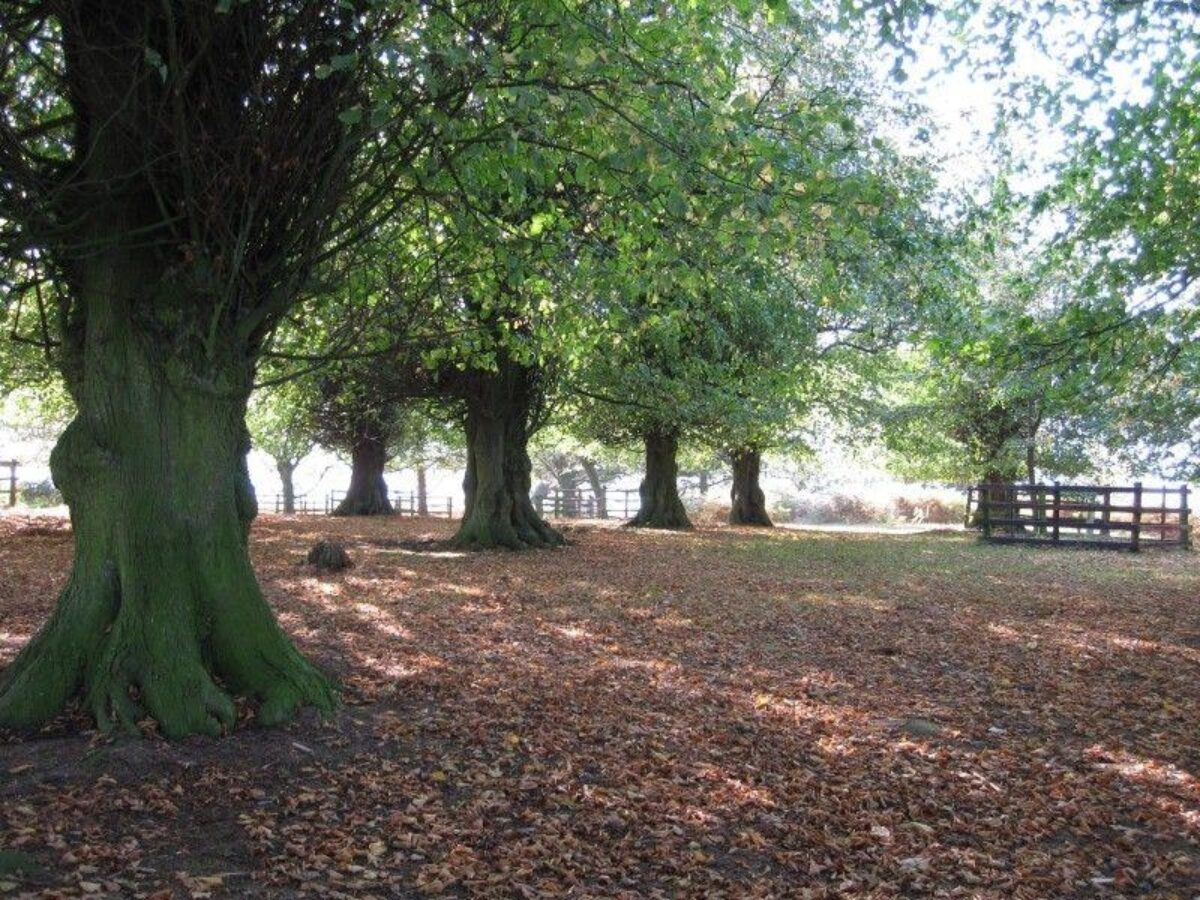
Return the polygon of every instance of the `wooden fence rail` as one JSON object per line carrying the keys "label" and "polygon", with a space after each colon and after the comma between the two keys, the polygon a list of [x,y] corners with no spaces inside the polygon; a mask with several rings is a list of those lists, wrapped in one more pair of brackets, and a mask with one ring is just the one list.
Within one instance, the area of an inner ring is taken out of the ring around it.
{"label": "wooden fence rail", "polygon": [[1149,488],[1137,482],[1130,486],[1100,485],[1024,484],[985,483],[968,488],[966,526],[978,528],[986,540],[1005,543],[1064,544],[1125,548],[1135,552],[1147,546],[1188,548],[1191,544],[1188,486]]}
{"label": "wooden fence rail", "polygon": [[534,498],[535,506],[543,517],[555,519],[605,519],[609,518],[630,519],[640,510],[640,492],[636,489],[611,489],[603,488],[597,497],[591,490],[581,489],[563,491],[554,489],[539,497]]}
{"label": "wooden fence rail", "polygon": [[[419,501],[415,492],[394,492],[388,497],[396,514],[402,516],[417,517],[419,513]],[[443,499],[427,496],[426,514],[432,517],[454,518],[455,510],[453,497],[448,496]],[[323,513],[330,514],[340,503],[345,496],[345,491],[330,491],[325,497]],[[318,512],[323,510],[312,510]]]}

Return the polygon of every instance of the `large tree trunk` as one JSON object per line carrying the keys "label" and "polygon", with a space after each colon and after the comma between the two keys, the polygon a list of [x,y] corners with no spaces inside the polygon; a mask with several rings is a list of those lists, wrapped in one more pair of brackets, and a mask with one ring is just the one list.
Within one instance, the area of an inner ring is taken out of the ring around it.
{"label": "large tree trunk", "polygon": [[132,312],[115,278],[110,291],[91,302],[77,360],[67,371],[79,411],[50,456],[53,475],[70,508],[75,544],[74,568],[54,615],[0,676],[0,726],[32,729],[52,717],[73,697],[79,698],[103,730],[117,724],[133,730],[147,716],[170,738],[196,733],[215,735],[235,722],[234,692],[259,700],[258,720],[266,724],[284,721],[302,703],[329,709],[335,700],[330,685],[297,651],[279,627],[256,582],[247,551],[248,530],[257,508],[244,461],[250,439],[243,423],[251,368],[240,360],[213,364],[220,373],[205,381],[184,370],[179,352],[163,346],[160,334],[131,334]]}
{"label": "large tree trunk", "polygon": [[386,440],[371,428],[362,428],[356,436],[351,451],[352,470],[350,484],[344,497],[332,513],[338,516],[359,516],[388,515],[393,513],[384,476],[387,459]]}
{"label": "large tree trunk", "polygon": [[990,519],[1004,518],[1008,516],[1007,509],[1002,505],[1008,502],[1008,495],[1007,482],[1003,474],[997,470],[991,470],[986,474],[976,506],[972,514],[970,527],[976,529],[982,529],[984,524],[983,517],[985,499],[988,505]]}
{"label": "large tree trunk", "polygon": [[515,549],[558,546],[564,543],[563,537],[536,512],[530,497],[532,464],[527,451],[535,372],[508,361],[502,361],[498,372],[467,372],[462,393],[468,407],[465,424],[468,455],[464,482],[465,504],[464,515],[454,541],[459,546],[478,548],[505,547]]}
{"label": "large tree trunk", "polygon": [[691,528],[691,524],[678,492],[678,467],[677,463],[678,437],[674,432],[656,431],[644,436],[646,459],[645,475],[639,487],[641,504],[638,514],[626,524],[631,526],[667,529]]}
{"label": "large tree trunk", "polygon": [[417,514],[423,517],[429,515],[428,510],[427,477],[427,473],[424,466],[418,466],[416,470],[417,478]]}
{"label": "large tree trunk", "polygon": [[294,514],[295,506],[294,473],[298,465],[291,460],[283,459],[276,459],[276,465],[282,487],[283,509],[284,514]]}
{"label": "large tree trunk", "polygon": [[606,490],[595,462],[588,458],[581,457],[580,462],[593,494],[595,505],[595,517],[602,519],[607,518]]}
{"label": "large tree trunk", "polygon": [[731,525],[763,526],[769,527],[773,526],[766,509],[765,496],[760,485],[761,454],[753,448],[745,447],[731,451],[733,478],[731,493],[731,508],[729,520]]}

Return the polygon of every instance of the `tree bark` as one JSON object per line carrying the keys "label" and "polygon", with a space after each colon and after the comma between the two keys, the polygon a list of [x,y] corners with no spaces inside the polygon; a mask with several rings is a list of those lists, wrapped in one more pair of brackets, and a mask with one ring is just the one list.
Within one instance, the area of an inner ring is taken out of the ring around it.
{"label": "tree bark", "polygon": [[295,514],[295,506],[294,473],[297,467],[296,463],[290,460],[282,459],[276,459],[276,467],[281,481],[283,502],[283,513],[288,514]]}
{"label": "tree bark", "polygon": [[692,527],[678,492],[678,466],[677,462],[678,434],[667,431],[656,431],[645,434],[646,471],[639,488],[641,504],[638,514],[626,524],[631,526],[666,529],[684,529]]}
{"label": "tree bark", "polygon": [[50,455],[53,476],[70,508],[75,546],[74,567],[53,616],[0,676],[0,727],[35,728],[55,715],[68,700],[78,696],[103,731],[118,725],[134,731],[147,715],[171,739],[194,733],[214,735],[233,726],[236,715],[231,693],[249,695],[259,701],[258,720],[265,724],[282,722],[304,703],[330,710],[335,700],[330,684],[300,655],[278,625],[257,584],[247,552],[248,529],[257,509],[246,466],[249,438],[244,422],[252,366],[237,358],[220,365],[220,376],[203,381],[181,367],[178,352],[165,348],[159,334],[136,334],[127,293],[114,289],[91,300],[77,364],[68,379],[79,410]]}
{"label": "tree bark", "polygon": [[416,470],[417,478],[417,514],[423,517],[428,516],[427,472],[424,466],[418,466]]}
{"label": "tree bark", "polygon": [[730,451],[732,463],[733,477],[731,492],[731,508],[729,520],[731,525],[761,526],[766,527],[774,526],[766,510],[765,496],[760,485],[761,453],[749,446]]}
{"label": "tree bark", "polygon": [[464,479],[465,511],[453,543],[462,547],[518,549],[559,546],[565,543],[563,536],[538,515],[530,498],[532,464],[527,450],[530,417],[534,402],[536,370],[501,359],[498,372],[478,371],[466,373],[460,381],[460,394],[466,402],[467,471]]}
{"label": "tree bark", "polygon": [[983,504],[985,500],[989,505],[989,512],[990,518],[994,519],[1006,516],[1006,511],[999,505],[1006,503],[1008,499],[1007,482],[1003,474],[997,470],[991,470],[986,473],[984,483],[981,487],[981,493],[975,509],[972,514],[970,527],[974,529],[983,529]]}
{"label": "tree bark", "polygon": [[595,505],[595,514],[597,518],[603,519],[607,518],[607,512],[606,491],[598,469],[594,461],[585,457],[581,457],[580,462],[593,494]]}
{"label": "tree bark", "polygon": [[1032,439],[1027,443],[1026,452],[1026,474],[1030,485],[1036,484],[1036,447],[1035,443]]}
{"label": "tree bark", "polygon": [[338,516],[360,516],[389,515],[394,511],[389,499],[387,486],[384,475],[387,459],[387,442],[379,431],[368,426],[362,426],[356,435],[351,450],[352,471],[350,484],[344,497],[332,514]]}

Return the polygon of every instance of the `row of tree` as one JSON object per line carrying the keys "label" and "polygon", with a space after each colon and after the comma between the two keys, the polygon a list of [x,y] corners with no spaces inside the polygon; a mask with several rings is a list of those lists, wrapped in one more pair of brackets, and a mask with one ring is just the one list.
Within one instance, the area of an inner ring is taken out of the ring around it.
{"label": "row of tree", "polygon": [[[287,471],[309,437],[349,454],[356,470],[343,512],[386,511],[382,464],[398,444],[459,427],[467,458],[466,509],[456,540],[466,546],[546,547],[562,541],[530,504],[530,435],[553,420],[579,441],[643,446],[646,467],[638,525],[686,525],[675,484],[680,443],[723,448],[733,462],[735,520],[765,520],[757,474],[763,452],[799,443],[816,415],[883,429],[893,446],[925,458],[932,447],[959,446],[985,461],[1081,416],[1059,402],[1093,385],[1129,398],[1140,360],[1186,380],[1192,260],[1185,216],[1194,212],[1194,54],[1176,54],[1143,113],[1125,108],[1099,143],[1106,151],[1068,166],[1040,207],[1077,212],[1039,266],[1014,278],[989,233],[1013,205],[1001,198],[982,226],[939,187],[922,111],[880,79],[858,49],[883,39],[910,48],[934,11],[925,2],[592,3],[497,0],[410,4],[387,0],[18,0],[0,8],[0,258],[4,267],[5,383],[57,383],[73,415],[50,457],[54,478],[71,509],[76,550],[73,572],[52,619],[0,676],[0,726],[35,727],[77,697],[104,728],[154,718],[167,736],[219,732],[235,722],[234,693],[252,697],[265,724],[335,702],[331,683],[295,650],[262,597],[246,549],[256,503],[246,470],[251,393],[275,392],[254,409]],[[1099,15],[1108,54],[1190,45],[1158,1]],[[966,0],[953,8],[954,35],[1002,31],[1008,45],[1063,11],[1033,0],[996,12]],[[1169,160],[1146,164],[1148,134],[1170,129]],[[1130,311],[1129,290],[1153,294],[1165,282],[1173,299]],[[1065,41],[1089,62],[1088,34]],[[1030,92],[1039,104],[1062,103],[1063,92]],[[1133,48],[1123,36],[1131,13],[1140,22]],[[1112,172],[1127,173],[1127,194],[1111,190]]]}

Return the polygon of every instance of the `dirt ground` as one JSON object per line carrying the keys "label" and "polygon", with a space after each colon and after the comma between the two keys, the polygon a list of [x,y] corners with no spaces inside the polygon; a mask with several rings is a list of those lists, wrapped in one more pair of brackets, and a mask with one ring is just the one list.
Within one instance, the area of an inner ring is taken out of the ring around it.
{"label": "dirt ground", "polygon": [[[36,737],[0,736],[0,896],[239,897],[953,897],[1200,897],[1200,569],[1193,554],[1096,552],[983,546],[962,535],[874,535],[714,529],[682,534],[596,528],[572,531],[567,549],[525,554],[414,551],[411,539],[448,535],[446,521],[262,518],[253,531],[253,554],[268,597],[304,651],[341,680],[344,707],[329,722],[307,714],[288,729],[257,729],[248,708],[236,731],[220,740],[102,737],[68,714]],[[68,571],[72,544],[60,521],[0,518],[0,666],[10,661],[48,613]],[[322,536],[345,540],[357,565],[340,576],[317,576],[297,562]]]}

